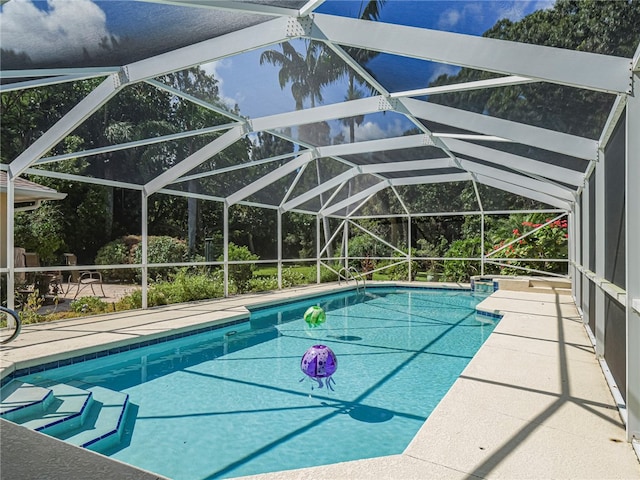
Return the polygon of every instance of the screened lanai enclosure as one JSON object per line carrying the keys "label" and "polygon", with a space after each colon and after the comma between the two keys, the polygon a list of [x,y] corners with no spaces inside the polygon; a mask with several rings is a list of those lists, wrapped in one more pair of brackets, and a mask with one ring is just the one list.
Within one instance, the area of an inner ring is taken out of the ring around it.
{"label": "screened lanai enclosure", "polygon": [[[53,272],[67,276],[78,268],[103,271],[106,282],[128,279],[140,286],[142,307],[147,309],[150,286],[163,268],[193,268],[219,275],[223,296],[239,291],[233,271],[244,263],[272,268],[279,288],[287,286],[292,266],[307,266],[313,273],[312,282],[335,281],[350,268],[369,275],[394,273],[396,279],[469,281],[473,275],[501,274],[569,277],[574,298],[620,406],[630,442],[640,437],[640,104],[639,2],[547,2],[520,2],[196,0],[105,1],[97,0],[7,1],[0,6],[2,53],[2,234],[2,301],[14,309],[21,279],[32,273]],[[29,243],[29,226],[42,225],[48,248]],[[41,266],[24,265],[15,252],[39,249]],[[24,180],[40,185],[50,196],[38,198],[38,188],[25,192]],[[178,257],[158,254],[181,244]]]}

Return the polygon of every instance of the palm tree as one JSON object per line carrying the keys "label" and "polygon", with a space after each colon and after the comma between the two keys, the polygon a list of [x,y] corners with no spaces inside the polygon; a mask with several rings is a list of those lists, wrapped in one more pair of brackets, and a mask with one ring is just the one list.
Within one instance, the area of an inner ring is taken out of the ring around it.
{"label": "palm tree", "polygon": [[[355,100],[364,97],[364,93],[355,83],[365,86],[373,94],[378,93],[350,68],[344,63],[345,72],[348,76],[348,89],[345,98],[346,101]],[[362,0],[360,11],[358,17],[363,20],[376,21],[379,19],[381,9],[386,0],[371,0],[365,3]],[[357,63],[363,66],[369,61],[379,54],[379,52],[347,47],[345,50]],[[341,121],[349,127],[349,143],[355,142],[355,126],[363,123],[364,119],[364,115],[354,117],[350,117]]]}
{"label": "palm tree", "polygon": [[[336,80],[342,75],[342,70],[335,67],[336,63],[332,61],[328,51],[322,44],[311,41],[306,41],[306,51],[304,56],[300,53],[288,42],[280,43],[282,51],[270,50],[263,52],[260,57],[260,64],[269,63],[280,67],[279,76],[279,86],[283,89],[291,82],[291,92],[295,102],[296,110],[303,110],[304,102],[308,99],[312,108],[319,102],[323,101],[322,92],[323,87]],[[328,126],[324,121],[321,129],[318,125],[303,125],[299,127],[299,136],[309,142],[316,145],[323,143],[322,132],[328,131]],[[329,239],[330,233],[328,219],[324,218],[323,223],[325,238]],[[318,162],[316,161],[318,184],[322,183]],[[331,248],[329,246],[327,255],[332,256]],[[321,203],[324,197],[321,193]]]}
{"label": "palm tree", "polygon": [[[280,43],[282,51],[274,50],[267,50],[260,55],[260,64],[268,63],[280,67],[279,76],[279,83],[282,90],[291,82],[291,90],[296,106],[296,110],[303,110],[305,99],[309,99],[311,107],[315,107],[316,101],[322,101],[322,88],[346,74],[350,75],[346,100],[353,100],[364,96],[361,90],[356,87],[355,83],[356,79],[355,72],[346,65],[332,57],[329,50],[321,43],[306,40],[306,56],[301,55],[289,42]],[[366,3],[362,2],[359,18],[374,21],[378,19],[380,14],[380,9],[385,0],[371,0]],[[313,125],[304,125],[299,128],[299,135],[317,146],[321,142],[320,135],[323,129]],[[349,54],[357,61],[366,62],[378,53],[357,49],[348,49]],[[349,141],[354,142],[356,124],[361,125],[365,116],[350,117],[344,121],[349,125],[350,137]],[[327,217],[323,218],[323,227],[326,239],[330,238],[330,229]],[[318,160],[316,162],[318,184],[322,183]],[[330,245],[326,250],[330,258],[333,254]],[[319,200],[324,203],[322,193]],[[365,82],[359,79],[360,84]]]}

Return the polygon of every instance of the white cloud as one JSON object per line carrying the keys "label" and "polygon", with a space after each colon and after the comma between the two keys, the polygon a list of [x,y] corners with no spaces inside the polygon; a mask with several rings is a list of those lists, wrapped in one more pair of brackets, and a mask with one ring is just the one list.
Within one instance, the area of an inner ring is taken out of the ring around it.
{"label": "white cloud", "polygon": [[555,6],[556,0],[538,0],[535,4],[535,10],[547,10],[551,9]]}
{"label": "white cloud", "polygon": [[492,25],[501,19],[506,18],[512,21],[519,21],[530,12],[541,9],[551,9],[554,5],[556,0],[492,0],[467,3],[459,2],[460,8],[449,8],[442,12],[438,19],[437,28],[450,31],[456,31],[457,27],[463,24],[477,24],[484,25],[487,21]]}
{"label": "white cloud", "polygon": [[[365,121],[363,124],[355,126],[355,140],[356,142],[386,138],[402,135],[409,127],[397,118],[392,121],[383,125],[379,122]],[[346,125],[341,125],[340,131],[346,140],[349,138],[349,127]]]}
{"label": "white cloud", "polygon": [[80,57],[84,54],[94,55],[104,51],[101,45],[106,38],[110,46],[110,35],[106,26],[106,14],[90,0],[47,0],[47,11],[37,8],[30,0],[14,0],[4,4],[0,17],[1,30],[0,39],[3,49],[27,54],[33,61],[56,60],[71,56]]}
{"label": "white cloud", "polygon": [[515,22],[519,20],[525,16],[525,13],[524,13],[531,2],[525,1],[521,1],[519,2],[498,2],[496,11],[497,19],[503,19],[505,18]]}
{"label": "white cloud", "polygon": [[460,10],[452,8],[445,10],[439,17],[437,25],[439,29],[446,30],[455,30],[457,25],[468,20],[469,18],[473,18],[477,22],[481,22],[483,17],[483,10],[481,4],[477,3],[468,3],[462,4],[460,5],[464,5]]}
{"label": "white cloud", "polygon": [[440,16],[438,20],[438,28],[442,29],[446,29],[450,28],[454,26],[459,22],[462,17],[462,13],[460,11],[453,9],[446,9]]}
{"label": "white cloud", "polygon": [[495,3],[496,7],[495,11],[496,17],[496,21],[505,18],[515,22],[520,20],[530,13],[537,10],[544,10],[553,8],[556,0],[520,0],[518,1],[501,1]]}
{"label": "white cloud", "polygon": [[436,68],[433,71],[431,76],[428,80],[427,84],[429,84],[435,80],[441,75],[445,74],[449,76],[454,76],[460,71],[460,67],[452,65],[442,64],[438,64]]}
{"label": "white cloud", "polygon": [[236,92],[235,97],[227,95],[224,90],[224,76],[221,70],[232,70],[232,59],[222,59],[216,61],[201,65],[201,68],[208,74],[213,76],[218,82],[218,90],[221,103],[232,109],[244,99],[240,92]]}

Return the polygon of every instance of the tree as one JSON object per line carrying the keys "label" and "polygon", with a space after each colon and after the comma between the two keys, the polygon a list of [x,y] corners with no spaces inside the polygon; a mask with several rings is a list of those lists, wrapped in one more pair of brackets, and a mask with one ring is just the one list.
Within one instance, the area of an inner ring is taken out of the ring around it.
{"label": "tree", "polygon": [[[373,87],[368,84],[350,68],[346,64],[342,64],[345,72],[348,77],[348,87],[345,100],[350,101],[363,98],[365,94],[359,86],[363,86],[373,93],[377,93]],[[365,3],[362,1],[358,18],[370,21],[376,21],[380,18],[381,9],[386,0],[371,0]],[[346,47],[345,50],[359,65],[366,67],[366,63],[370,61],[377,56],[379,52],[350,47]],[[349,143],[355,142],[355,125],[360,126],[364,121],[364,115],[351,117],[341,120],[349,129]]]}
{"label": "tree", "polygon": [[[307,40],[305,44],[305,55],[300,54],[288,41],[280,44],[282,50],[267,50],[260,55],[260,65],[266,62],[280,67],[279,74],[279,84],[282,89],[291,83],[291,91],[297,110],[303,110],[305,100],[309,100],[311,107],[315,107],[316,101],[322,101],[322,89],[341,75],[341,70],[337,68],[328,51],[319,43]],[[330,128],[326,122],[321,122],[317,124],[306,124],[298,127],[298,135],[306,143],[310,143],[314,145],[325,145],[329,143],[329,134]],[[330,238],[330,230],[326,217],[322,222],[326,239]],[[316,162],[318,184],[322,183],[321,173]],[[329,248],[329,256],[333,255]]]}
{"label": "tree", "polygon": [[[640,22],[640,2],[634,1],[603,2],[594,0],[558,0],[553,8],[534,12],[518,22],[503,19],[485,33],[486,37],[617,56],[633,57],[640,35],[637,26]],[[532,84],[431,96],[429,101],[493,116],[591,138],[598,138],[614,99],[608,94],[543,83]],[[491,73],[463,68],[456,76],[440,76],[432,85],[439,85],[484,79],[497,76]]]}

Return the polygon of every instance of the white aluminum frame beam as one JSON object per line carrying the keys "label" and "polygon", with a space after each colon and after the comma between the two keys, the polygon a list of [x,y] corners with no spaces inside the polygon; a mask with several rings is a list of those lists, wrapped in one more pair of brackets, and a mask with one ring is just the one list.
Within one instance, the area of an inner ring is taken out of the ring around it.
{"label": "white aluminum frame beam", "polygon": [[358,142],[320,147],[317,148],[319,157],[331,157],[364,153],[368,153],[426,146],[435,146],[429,135],[425,134],[411,135]]}
{"label": "white aluminum frame beam", "polygon": [[123,86],[119,74],[112,74],[80,101],[62,118],[58,121],[10,164],[9,169],[11,176],[15,178],[58,143],[115,95]]}
{"label": "white aluminum frame beam", "polygon": [[22,173],[41,176],[49,178],[53,178],[82,183],[120,188],[125,188],[133,190],[142,190],[144,186],[121,181],[104,179],[93,177],[87,177],[80,175],[71,174],[54,171],[44,170],[36,168],[28,168]]}
{"label": "white aluminum frame beam", "polygon": [[410,98],[405,98],[399,100],[413,116],[424,119],[487,135],[500,137],[524,144],[587,160],[593,160],[597,158],[598,142],[590,139],[488,116]]}
{"label": "white aluminum frame beam", "polygon": [[351,117],[384,111],[392,110],[392,106],[384,97],[378,96],[365,98],[300,110],[248,120],[251,130],[255,132],[315,123],[330,120]]}
{"label": "white aluminum frame beam", "polygon": [[571,211],[571,203],[558,198],[507,182],[482,175],[476,175],[476,180],[480,183],[496,188],[518,195],[536,200],[566,211]]}
{"label": "white aluminum frame beam", "polygon": [[562,167],[509,153],[483,146],[455,139],[443,139],[443,141],[449,148],[452,152],[477,158],[481,160],[500,165],[516,170],[562,182],[578,187],[582,185],[584,181],[584,174],[581,172]]}
{"label": "white aluminum frame beam", "polygon": [[206,63],[240,53],[275,44],[287,40],[287,33],[289,25],[289,18],[281,17],[260,24],[184,47],[159,55],[131,63],[125,67],[131,82],[137,82]]}
{"label": "white aluminum frame beam", "polygon": [[[340,210],[360,201],[366,201],[379,191],[385,188],[403,185],[410,185],[426,183],[441,183],[461,181],[472,181],[471,175],[467,173],[461,173],[459,174],[447,174],[418,177],[412,177],[397,179],[384,180],[370,187],[335,204],[321,209],[318,213],[323,216],[329,216]],[[359,209],[362,205],[361,203],[350,215]],[[429,181],[425,182],[426,178]]]}
{"label": "white aluminum frame beam", "polygon": [[460,167],[471,173],[478,174],[504,181],[532,190],[536,191],[560,198],[569,202],[574,202],[575,198],[574,193],[570,190],[564,187],[554,184],[548,183],[525,176],[480,164],[464,159],[459,159]]}
{"label": "white aluminum frame beam", "polygon": [[[637,93],[634,97],[629,96],[626,113],[626,143],[625,147],[626,165],[625,177],[626,181],[625,215],[626,219],[625,231],[626,257],[626,273],[625,286],[627,294],[626,311],[626,392],[627,414],[627,441],[640,442],[640,268],[640,251],[638,247],[640,243],[640,216],[638,209],[640,202],[640,140],[637,133],[640,129],[640,100]],[[635,92],[640,91],[640,71],[633,74]],[[638,53],[635,58],[637,64]]]}
{"label": "white aluminum frame beam", "polygon": [[605,260],[606,256],[605,243],[605,227],[607,219],[605,207],[605,168],[607,160],[603,144],[599,152],[599,159],[593,172],[592,175],[596,175],[595,180],[595,213],[594,217],[596,225],[595,232],[595,273],[599,283],[596,283],[595,304],[595,314],[596,314],[594,335],[596,339],[595,350],[597,356],[601,359],[605,356],[605,315],[606,311],[605,307],[606,295],[601,286],[602,279],[605,279]]}
{"label": "white aluminum frame beam", "polygon": [[309,14],[325,2],[325,0],[308,0],[306,4],[302,7],[300,8],[299,13],[300,16],[305,16]]}
{"label": "white aluminum frame beam", "polygon": [[394,251],[406,257],[408,256],[408,254],[392,244],[373,232],[372,232],[361,225],[355,220],[351,218],[348,218],[347,221],[349,224],[354,226],[365,233],[381,243],[389,247]]}
{"label": "white aluminum frame beam", "polygon": [[442,183],[468,181],[472,181],[473,179],[472,175],[468,173],[454,173],[450,174],[445,174],[403,178],[399,179],[391,179],[390,182],[392,186],[425,184]]}
{"label": "white aluminum frame beam", "polygon": [[161,136],[102,147],[49,157],[42,158],[33,164],[36,165],[51,163],[63,160],[86,157],[143,146],[166,142],[200,135],[204,135],[230,129],[237,126],[242,126],[238,123],[228,124],[210,127]]}
{"label": "white aluminum frame beam", "polygon": [[[282,204],[282,209],[286,211],[292,209],[349,180],[350,179],[362,174],[372,174],[397,171],[401,171],[424,170],[450,167],[454,166],[450,158],[429,159],[366,165],[356,166],[330,179],[300,195]],[[396,192],[395,192],[404,208],[408,211]]]}
{"label": "white aluminum frame beam", "polygon": [[526,77],[514,75],[483,80],[466,82],[437,86],[398,92],[389,94],[390,98],[399,98],[441,94],[492,88],[525,84],[534,83],[539,81]]}
{"label": "white aluminum frame beam", "polygon": [[286,159],[299,155],[304,152],[293,152],[291,153],[285,154],[260,160],[256,160],[225,167],[218,168],[214,170],[181,177],[172,183],[177,183],[209,177],[233,171],[241,169],[253,167]]}
{"label": "white aluminum frame beam", "polygon": [[259,179],[240,189],[226,198],[226,205],[231,206],[243,200],[281,178],[315,159],[314,152],[308,151],[288,162],[284,165],[263,176]]}
{"label": "white aluminum frame beam", "polygon": [[107,76],[109,74],[90,74],[88,73],[84,75],[61,75],[53,77],[42,78],[0,85],[0,93],[5,93],[13,91],[23,90],[33,88],[37,88],[54,85],[78,81],[87,79]]}
{"label": "white aluminum frame beam", "polygon": [[171,94],[188,101],[194,104],[215,112],[227,117],[237,122],[245,123],[248,121],[243,117],[211,103],[189,94],[157,80],[153,79],[149,79],[144,82],[160,90],[163,90]]}
{"label": "white aluminum frame beam", "polygon": [[243,126],[239,126],[233,128],[220,136],[199,150],[195,152],[177,164],[156,177],[144,186],[144,190],[147,195],[151,195],[166,186],[209,159],[241,138],[245,135],[245,130]]}
{"label": "white aluminum frame beam", "polygon": [[328,216],[340,210],[360,201],[367,199],[379,191],[390,186],[389,180],[383,180],[378,183],[339,202],[333,205],[327,206],[323,208],[318,213],[323,216]]}
{"label": "white aluminum frame beam", "polygon": [[120,67],[84,67],[80,68],[65,68],[43,69],[0,70],[0,79],[16,78],[20,79],[24,78],[53,77],[62,75],[65,76],[85,75],[93,77],[105,76],[120,72]]}
{"label": "white aluminum frame beam", "polygon": [[578,232],[581,236],[582,242],[582,248],[581,257],[578,262],[582,268],[580,272],[580,280],[582,287],[583,295],[581,304],[583,321],[588,326],[591,318],[590,305],[590,297],[589,293],[590,285],[590,281],[589,277],[586,273],[591,267],[589,264],[590,244],[596,240],[589,237],[590,228],[590,223],[592,219],[590,212],[593,207],[590,204],[590,187],[588,177],[586,177],[581,193],[582,230]]}
{"label": "white aluminum frame beam", "polygon": [[357,168],[352,168],[328,180],[300,195],[282,204],[282,209],[286,211],[290,210],[316,197],[325,192],[342,184],[360,173]]}
{"label": "white aluminum frame beam", "polygon": [[383,163],[378,163],[362,165],[358,167],[361,173],[365,174],[386,173],[391,172],[414,171],[427,170],[452,167],[459,168],[454,163],[451,158],[447,157],[441,158],[425,159]]}
{"label": "white aluminum frame beam", "polygon": [[359,20],[315,13],[313,19],[315,28],[311,31],[311,38],[323,41],[327,40],[344,45],[441,63],[506,74],[511,74],[564,85],[619,94],[630,93],[630,59],[578,51],[447,32]]}

